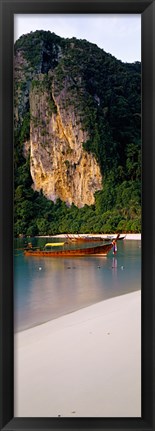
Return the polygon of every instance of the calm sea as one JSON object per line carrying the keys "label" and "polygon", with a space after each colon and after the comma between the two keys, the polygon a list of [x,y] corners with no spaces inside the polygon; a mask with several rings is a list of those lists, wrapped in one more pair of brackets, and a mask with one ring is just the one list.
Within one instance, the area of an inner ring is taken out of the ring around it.
{"label": "calm sea", "polygon": [[[112,251],[105,257],[94,256],[67,258],[50,258],[24,257],[22,250],[25,240],[17,239],[15,243],[14,268],[14,322],[15,332],[20,331],[48,321],[58,317],[106,299],[131,292],[141,289],[141,241],[124,240],[117,243],[118,247],[117,255],[114,257]],[[50,239],[41,238],[37,239],[35,237],[32,241],[34,246],[46,244]]]}

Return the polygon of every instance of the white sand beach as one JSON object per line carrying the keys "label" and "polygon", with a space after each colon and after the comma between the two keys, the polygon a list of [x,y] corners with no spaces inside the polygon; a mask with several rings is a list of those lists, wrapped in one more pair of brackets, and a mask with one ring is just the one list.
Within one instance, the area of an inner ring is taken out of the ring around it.
{"label": "white sand beach", "polygon": [[35,417],[107,417],[141,417],[141,295],[140,291],[131,293],[110,299],[96,304],[19,333],[15,334],[15,387],[15,409],[14,413],[15,417]]}

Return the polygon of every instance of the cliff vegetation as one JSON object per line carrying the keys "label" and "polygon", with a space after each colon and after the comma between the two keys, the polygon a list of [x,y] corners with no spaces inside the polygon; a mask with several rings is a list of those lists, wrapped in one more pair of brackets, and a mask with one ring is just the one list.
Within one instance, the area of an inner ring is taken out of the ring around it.
{"label": "cliff vegetation", "polygon": [[15,209],[15,235],[40,235],[64,233],[73,233],[140,232],[141,228],[141,64],[137,62],[132,64],[123,63],[101,49],[85,40],[71,39],[64,39],[50,32],[36,31],[21,37],[15,44],[14,75],[14,151]]}

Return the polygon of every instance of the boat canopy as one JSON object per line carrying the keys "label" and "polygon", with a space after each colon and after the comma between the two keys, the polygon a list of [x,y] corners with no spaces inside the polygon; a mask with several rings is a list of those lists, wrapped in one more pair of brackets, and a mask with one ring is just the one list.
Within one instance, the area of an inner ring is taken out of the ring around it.
{"label": "boat canopy", "polygon": [[47,243],[46,242],[45,247],[52,246],[60,246],[64,245],[64,242],[61,242],[57,243]]}

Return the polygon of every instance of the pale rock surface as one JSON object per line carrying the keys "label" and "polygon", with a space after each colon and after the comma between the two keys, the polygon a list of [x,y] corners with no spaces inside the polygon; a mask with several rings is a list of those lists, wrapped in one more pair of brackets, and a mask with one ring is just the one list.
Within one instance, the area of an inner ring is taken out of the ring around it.
{"label": "pale rock surface", "polygon": [[[82,125],[80,119],[75,111],[74,106],[69,106],[66,109],[63,105],[65,96],[64,89],[62,94],[57,98],[54,94],[54,88],[51,89],[52,93],[52,99],[55,105],[55,113],[50,108],[50,100],[51,94],[44,90],[38,86],[30,90],[30,109],[31,113],[30,134],[30,167],[34,190],[38,191],[42,190],[43,194],[48,198],[54,201],[58,198],[70,205],[73,203],[77,206],[91,205],[95,202],[94,197],[94,193],[102,188],[102,178],[99,165],[98,165],[94,156],[83,149],[83,144],[89,137],[87,132],[82,129]],[[44,77],[40,75],[40,83]],[[59,105],[60,99],[62,103]]]}

